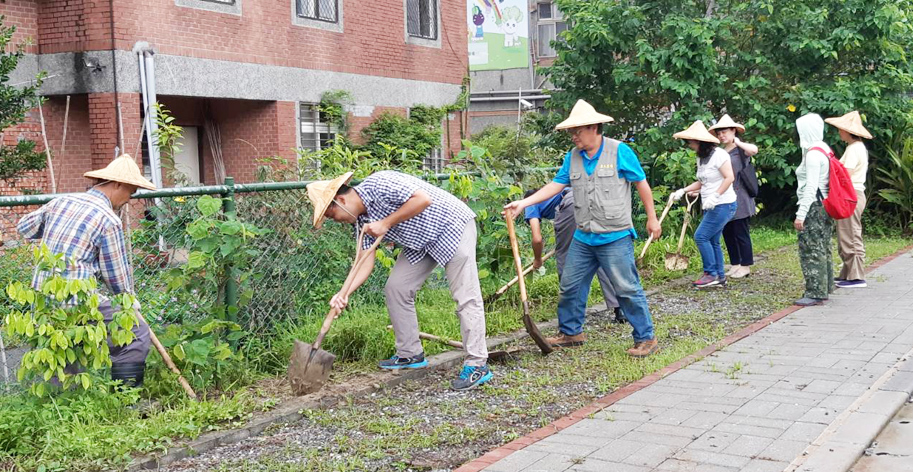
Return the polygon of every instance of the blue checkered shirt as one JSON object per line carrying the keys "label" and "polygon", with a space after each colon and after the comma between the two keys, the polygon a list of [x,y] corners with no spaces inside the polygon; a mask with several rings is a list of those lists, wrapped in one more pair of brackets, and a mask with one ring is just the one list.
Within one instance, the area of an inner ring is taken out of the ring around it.
{"label": "blue checkered shirt", "polygon": [[[402,253],[412,265],[418,263],[427,255],[433,258],[439,265],[444,266],[451,260],[459,245],[465,225],[476,216],[466,204],[451,194],[421,179],[395,171],[382,171],[371,175],[354,188],[364,203],[367,212],[357,218],[356,235],[364,224],[382,220],[399,209],[418,189],[422,190],[430,196],[432,203],[419,214],[390,228],[384,239],[393,242],[402,247]],[[374,237],[366,236],[362,248],[367,249],[374,241]]]}
{"label": "blue checkered shirt", "polygon": [[[110,200],[101,192],[94,188],[85,193],[56,198],[39,209],[23,217],[18,224],[17,228],[21,235],[30,240],[42,240],[54,254],[65,254],[68,263],[64,276],[68,279],[85,279],[95,277],[106,285],[114,295],[126,292],[133,293],[133,279],[129,256],[126,249],[121,220],[113,211]],[[39,288],[50,275],[45,271],[37,271],[33,277],[32,287]]]}

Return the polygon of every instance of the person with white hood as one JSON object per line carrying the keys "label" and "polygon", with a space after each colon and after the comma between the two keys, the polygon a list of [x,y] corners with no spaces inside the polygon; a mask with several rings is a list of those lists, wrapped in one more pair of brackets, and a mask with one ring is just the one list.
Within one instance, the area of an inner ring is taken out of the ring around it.
{"label": "person with white hood", "polygon": [[800,306],[808,306],[821,304],[833,290],[833,268],[831,250],[831,240],[834,229],[834,222],[825,210],[822,201],[827,197],[829,189],[829,161],[828,154],[832,153],[831,149],[823,140],[824,121],[818,114],[810,113],[795,120],[803,155],[801,163],[796,170],[798,205],[794,226],[798,233],[798,249],[801,267],[805,280],[806,287],[803,297],[794,303]]}

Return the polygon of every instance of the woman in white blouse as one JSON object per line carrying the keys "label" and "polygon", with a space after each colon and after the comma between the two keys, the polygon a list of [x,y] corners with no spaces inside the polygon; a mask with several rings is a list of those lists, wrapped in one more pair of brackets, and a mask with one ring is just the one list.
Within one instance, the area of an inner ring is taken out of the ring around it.
{"label": "woman in white blouse", "polygon": [[700,193],[704,214],[700,224],[694,234],[694,239],[702,258],[704,275],[692,283],[697,288],[725,285],[726,280],[723,255],[720,240],[724,226],[731,220],[737,210],[737,196],[732,186],[734,176],[729,153],[718,147],[719,139],[709,132],[701,120],[697,120],[687,129],[672,136],[686,141],[689,147],[697,153],[697,181],[673,193],[672,198],[676,200],[681,199],[685,193],[694,194]]}
{"label": "woman in white blouse", "polygon": [[865,185],[868,162],[868,153],[862,138],[872,139],[872,135],[862,124],[861,116],[857,110],[842,116],[824,119],[826,123],[838,128],[841,140],[848,144],[840,161],[848,171],[857,194],[857,204],[854,214],[847,218],[836,221],[838,252],[844,264],[836,280],[836,286],[842,288],[862,288],[867,286],[865,279],[865,249],[862,233],[861,217],[866,205]]}

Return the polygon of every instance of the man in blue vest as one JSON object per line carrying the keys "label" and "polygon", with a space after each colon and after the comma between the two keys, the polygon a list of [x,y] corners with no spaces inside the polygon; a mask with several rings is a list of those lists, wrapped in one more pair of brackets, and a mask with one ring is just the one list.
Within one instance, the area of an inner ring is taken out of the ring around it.
{"label": "man in blue vest", "polygon": [[570,185],[575,195],[574,211],[577,227],[567,257],[565,270],[560,282],[560,296],[558,305],[559,335],[547,340],[557,347],[580,346],[587,340],[583,330],[586,305],[579,293],[593,278],[598,268],[602,268],[615,288],[618,301],[632,327],[634,346],[626,351],[633,357],[646,357],[659,350],[651,316],[636,267],[633,243],[636,233],[633,229],[631,187],[635,186],[648,216],[646,230],[657,239],[662,233],[654,208],[652,192],[636,154],[626,144],[602,136],[601,128],[603,123],[614,121],[612,117],[598,113],[587,101],[579,100],[566,120],[555,127],[559,130],[568,130],[575,145],[567,154],[561,169],[553,180],[533,195],[505,206],[505,213],[514,218],[527,207],[553,197]]}

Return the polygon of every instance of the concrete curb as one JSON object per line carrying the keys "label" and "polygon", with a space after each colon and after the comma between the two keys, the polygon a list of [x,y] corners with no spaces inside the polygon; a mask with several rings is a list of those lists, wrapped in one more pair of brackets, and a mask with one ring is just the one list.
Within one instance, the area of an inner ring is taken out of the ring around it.
{"label": "concrete curb", "polygon": [[[479,472],[503,458],[513,453],[550,436],[608,407],[622,399],[695,362],[760,330],[803,308],[793,305],[762,319],[723,339],[703,349],[665,367],[637,381],[627,385],[552,423],[495,449],[478,458],[471,461],[454,470],[454,472]],[[844,472],[852,466],[865,449],[902,406],[905,400],[897,404],[898,395],[889,395],[890,398],[880,398],[875,401],[891,400],[889,405],[878,405],[887,409],[875,413],[880,419],[890,409],[890,414],[877,427],[864,447],[853,458],[848,467],[843,469],[825,468],[814,469],[815,472]],[[867,266],[866,273],[870,272],[890,262],[913,249],[912,244]],[[913,359],[906,361],[900,371],[913,373]],[[832,452],[845,449],[844,445],[835,443]],[[859,427],[851,422],[846,428],[853,429]],[[913,391],[913,374],[908,385]],[[858,414],[874,414],[866,410]],[[913,351],[904,356],[913,358]],[[875,409],[875,403],[867,408]],[[865,417],[858,417],[857,421],[862,421]]]}

